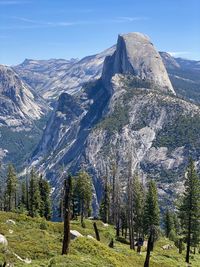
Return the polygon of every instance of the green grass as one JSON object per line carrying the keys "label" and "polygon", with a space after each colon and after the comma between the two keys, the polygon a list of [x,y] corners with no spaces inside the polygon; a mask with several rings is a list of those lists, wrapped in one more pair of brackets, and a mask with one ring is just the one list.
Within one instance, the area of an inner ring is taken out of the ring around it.
{"label": "green grass", "polygon": [[[86,220],[86,228],[82,228],[79,221],[72,221],[71,228],[80,232],[84,236],[71,241],[70,246],[70,254],[66,256],[61,256],[63,225],[62,223],[45,222],[47,227],[43,231],[41,226],[44,224],[44,220],[40,218],[33,219],[24,215],[22,215],[11,213],[0,212],[0,233],[6,236],[9,244],[7,253],[0,247],[0,263],[6,258],[10,263],[14,263],[14,266],[18,267],[29,266],[47,266],[52,267],[56,266],[69,267],[139,267],[143,266],[145,255],[145,248],[142,249],[142,255],[138,255],[135,251],[130,250],[128,245],[115,241],[115,245],[114,249],[109,248],[108,243],[116,235],[112,226],[105,227],[101,221],[96,222],[100,232],[101,241],[99,242],[94,239],[90,239],[85,236],[90,235],[94,237],[93,222],[94,221]],[[169,250],[163,250],[161,246],[168,244],[172,244],[172,242],[166,239],[162,238],[156,243],[155,250],[152,254],[150,267],[172,267],[185,266],[184,258],[185,252],[182,255],[178,254],[176,246]],[[32,261],[31,265],[25,264],[17,259],[12,253],[13,252],[17,254],[24,259],[29,257]],[[191,260],[193,267],[198,267],[200,260],[200,254],[192,255],[190,256],[195,256]],[[13,219],[16,223],[15,225],[5,223],[9,219]],[[9,229],[14,231],[11,235]]]}

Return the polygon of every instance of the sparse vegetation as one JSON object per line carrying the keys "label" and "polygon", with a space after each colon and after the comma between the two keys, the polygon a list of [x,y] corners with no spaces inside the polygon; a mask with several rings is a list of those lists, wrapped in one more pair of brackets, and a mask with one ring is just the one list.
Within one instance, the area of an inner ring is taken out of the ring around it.
{"label": "sparse vegetation", "polygon": [[171,150],[175,149],[177,147],[185,146],[189,148],[187,149],[194,150],[198,150],[198,148],[200,144],[200,120],[199,116],[189,116],[179,115],[178,117],[174,118],[174,120],[164,126],[162,130],[158,133],[157,137],[153,145],[156,147],[167,147]]}

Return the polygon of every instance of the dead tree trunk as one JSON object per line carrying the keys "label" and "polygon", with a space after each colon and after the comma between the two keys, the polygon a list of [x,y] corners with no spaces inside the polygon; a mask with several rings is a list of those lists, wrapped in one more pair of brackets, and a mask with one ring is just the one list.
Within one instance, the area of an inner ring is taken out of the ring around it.
{"label": "dead tree trunk", "polygon": [[70,211],[71,193],[72,185],[71,181],[71,177],[70,174],[66,180],[65,178],[64,185],[64,234],[62,250],[62,256],[63,254],[67,254],[69,253],[70,235]]}
{"label": "dead tree trunk", "polygon": [[109,204],[108,189],[108,179],[106,175],[105,180],[104,192],[105,190],[104,195],[104,221],[102,222],[107,223],[108,223],[109,213]]}
{"label": "dead tree trunk", "polygon": [[179,240],[178,246],[179,250],[179,254],[182,254],[182,247],[183,247],[182,243],[183,241],[181,237]]}
{"label": "dead tree trunk", "polygon": [[134,233],[134,222],[133,205],[133,200],[132,183],[132,177],[130,177],[128,183],[128,205],[127,209],[128,217],[128,223],[129,233],[130,249],[131,249],[135,250],[135,246]]}
{"label": "dead tree trunk", "polygon": [[97,241],[100,241],[100,237],[99,232],[95,221],[93,224],[93,226],[94,228]]}
{"label": "dead tree trunk", "polygon": [[144,267],[149,267],[150,258],[150,254],[152,250],[153,251],[155,239],[156,237],[156,230],[154,226],[151,226],[150,231],[150,232],[147,245],[147,250],[146,257],[144,265]]}
{"label": "dead tree trunk", "polygon": [[150,257],[151,250],[152,246],[151,243],[152,237],[152,233],[151,231],[149,238],[148,239],[147,250],[146,257],[144,265],[144,267],[149,267]]}
{"label": "dead tree trunk", "polygon": [[81,225],[84,229],[85,228],[84,219],[84,208],[85,210],[84,205],[84,201],[82,198],[81,207]]}
{"label": "dead tree trunk", "polygon": [[108,246],[111,248],[114,248],[114,242],[113,238],[112,238]]}
{"label": "dead tree trunk", "polygon": [[116,165],[115,161],[112,165],[112,221],[113,225],[115,223],[116,213],[116,198],[115,200],[116,196]]}

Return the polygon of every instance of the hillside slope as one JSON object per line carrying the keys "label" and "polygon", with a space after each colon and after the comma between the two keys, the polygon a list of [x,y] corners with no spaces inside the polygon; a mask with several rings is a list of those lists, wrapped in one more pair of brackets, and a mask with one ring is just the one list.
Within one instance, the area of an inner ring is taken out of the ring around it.
{"label": "hillside slope", "polygon": [[[72,241],[70,247],[70,254],[67,256],[61,256],[63,225],[62,223],[47,222],[40,218],[33,219],[24,215],[20,215],[9,213],[0,212],[0,225],[1,233],[8,239],[8,246],[6,251],[0,246],[0,264],[5,260],[17,267],[29,266],[38,267],[46,266],[51,267],[66,267],[124,267],[124,263],[128,267],[139,267],[143,266],[146,248],[142,248],[142,255],[138,255],[135,251],[131,251],[128,244],[124,244],[117,241],[114,242],[114,249],[109,248],[108,244],[113,236],[114,238],[114,230],[112,226],[106,226],[101,222],[97,220],[97,224],[100,231],[101,243],[95,240],[87,237],[87,235],[94,236],[93,221],[86,220],[86,228],[82,228],[80,225],[80,221],[72,221],[71,228],[80,232],[85,237],[80,237]],[[184,254],[179,255],[176,246],[169,250],[163,250],[161,246],[173,243],[167,239],[161,238],[156,244],[151,259],[151,266],[156,267],[167,267],[184,266]],[[190,259],[193,267],[199,267],[200,256],[196,254],[194,259]],[[9,220],[13,220],[15,224],[7,222]],[[16,255],[22,259],[20,261],[16,256]],[[26,259],[29,264],[23,262]]]}

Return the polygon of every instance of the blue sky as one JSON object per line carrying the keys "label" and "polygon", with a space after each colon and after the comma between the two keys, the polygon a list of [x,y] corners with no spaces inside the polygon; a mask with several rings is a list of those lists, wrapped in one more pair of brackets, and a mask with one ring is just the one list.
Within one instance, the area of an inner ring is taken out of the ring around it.
{"label": "blue sky", "polygon": [[111,46],[116,42],[118,33],[136,32],[142,32],[150,36],[154,44],[158,50],[171,52],[175,56],[200,60],[200,15],[199,17],[200,4],[200,0],[95,0],[0,0],[0,64],[6,64],[11,65],[20,63],[26,58],[40,59],[57,58],[64,58],[68,59],[73,57],[78,58],[97,53]]}

